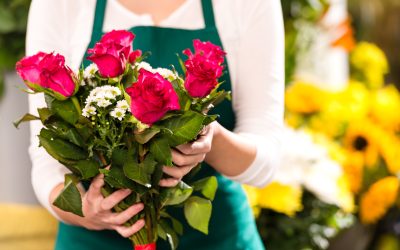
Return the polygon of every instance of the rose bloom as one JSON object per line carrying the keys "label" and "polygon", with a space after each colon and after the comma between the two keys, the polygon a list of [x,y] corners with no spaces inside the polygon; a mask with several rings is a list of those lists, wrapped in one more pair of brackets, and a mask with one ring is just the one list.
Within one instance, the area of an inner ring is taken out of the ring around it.
{"label": "rose bloom", "polygon": [[186,79],[184,85],[190,96],[197,98],[201,98],[207,96],[218,84],[218,78],[221,77],[223,69],[222,63],[224,62],[224,57],[226,53],[220,47],[209,42],[202,42],[197,39],[193,41],[193,45],[195,50],[194,54],[188,48],[182,52],[190,58],[184,62],[187,70],[186,75]]}
{"label": "rose bloom", "polygon": [[17,72],[29,88],[38,92],[43,92],[42,88],[48,89],[65,97],[70,97],[74,93],[77,86],[73,78],[73,72],[65,64],[65,59],[62,55],[51,53],[49,54],[40,52],[32,56],[26,57],[17,62],[16,67]]}
{"label": "rose bloom", "polygon": [[120,75],[124,72],[127,62],[134,62],[141,54],[140,50],[133,51],[132,43],[135,37],[133,33],[125,30],[114,30],[103,35],[103,36],[99,42],[95,44],[94,48],[87,50],[91,55],[87,58],[96,64],[102,77],[116,77]]}
{"label": "rose bloom", "polygon": [[186,77],[184,85],[189,94],[193,97],[200,98],[207,96],[218,84],[218,79],[222,74],[223,67],[220,65],[203,57],[203,56],[198,55],[186,61],[185,64],[187,70]]}
{"label": "rose bloom", "polygon": [[169,111],[180,110],[179,99],[170,82],[162,77],[159,73],[152,73],[144,69],[140,69],[139,74],[138,81],[128,88],[126,90],[131,99],[131,112],[140,122],[151,125],[159,120]]}
{"label": "rose bloom", "polygon": [[224,57],[226,54],[222,49],[220,46],[215,45],[210,42],[203,42],[197,39],[193,41],[193,44],[195,52],[194,54],[188,49],[184,50],[184,54],[185,54],[190,58],[194,57],[195,55],[199,55],[203,56],[211,61],[215,62],[218,64],[222,64],[224,61]]}

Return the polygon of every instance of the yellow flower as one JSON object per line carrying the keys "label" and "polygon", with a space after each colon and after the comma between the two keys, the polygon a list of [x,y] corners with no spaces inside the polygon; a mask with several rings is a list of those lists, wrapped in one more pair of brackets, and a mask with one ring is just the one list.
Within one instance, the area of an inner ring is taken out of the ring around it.
{"label": "yellow flower", "polygon": [[363,178],[364,164],[364,158],[361,152],[347,152],[347,155],[346,160],[343,165],[343,169],[346,177],[350,186],[350,190],[355,194],[356,194],[360,191],[362,183]]}
{"label": "yellow flower", "polygon": [[260,208],[258,205],[259,193],[259,189],[251,186],[243,185],[243,188],[247,196],[248,201],[250,206],[253,210],[254,216],[257,218],[260,213]]}
{"label": "yellow flower", "polygon": [[383,158],[387,166],[388,171],[392,174],[395,175],[400,175],[400,163],[399,159],[400,153],[400,139],[394,134],[388,133],[384,134],[383,131],[381,137],[380,150]]}
{"label": "yellow flower", "polygon": [[365,42],[360,42],[353,51],[351,55],[350,61],[352,66],[356,71],[355,77],[360,78],[360,74],[363,81],[364,79],[370,88],[377,88],[381,87],[384,83],[384,75],[389,72],[389,67],[387,59],[384,53],[380,48],[373,44]]}
{"label": "yellow flower", "polygon": [[385,214],[390,207],[393,206],[398,196],[399,184],[399,179],[393,176],[389,176],[382,179],[376,182],[371,186],[367,192],[362,195],[360,205],[360,213],[361,221],[365,224],[371,224],[376,222],[385,215]]}
{"label": "yellow flower", "polygon": [[371,115],[372,119],[378,123],[383,127],[390,130],[398,131],[400,128],[400,95],[398,91],[394,85],[390,85],[386,87],[378,90],[372,94],[371,103]]}
{"label": "yellow flower", "polygon": [[371,167],[377,164],[379,153],[378,140],[380,134],[380,130],[371,122],[366,119],[364,120],[355,120],[350,123],[345,135],[343,143],[345,148],[351,152],[357,152],[362,154],[366,166]]}
{"label": "yellow flower", "polygon": [[294,216],[296,212],[300,212],[303,208],[301,199],[302,197],[302,191],[301,187],[297,187],[288,185],[284,185],[277,182],[273,182],[264,188],[259,190],[258,203],[261,208],[271,209],[277,212],[283,213],[289,216]]}
{"label": "yellow flower", "polygon": [[339,204],[340,206],[345,212],[350,213],[354,212],[355,207],[354,200],[354,196],[351,191],[350,188],[350,184],[347,178],[344,175],[338,179],[338,183],[337,184],[339,188]]}
{"label": "yellow flower", "polygon": [[309,114],[317,112],[322,109],[323,105],[327,100],[328,93],[311,84],[300,82],[298,82],[291,85],[286,91],[286,96],[285,101],[286,107],[288,111],[298,113]]}

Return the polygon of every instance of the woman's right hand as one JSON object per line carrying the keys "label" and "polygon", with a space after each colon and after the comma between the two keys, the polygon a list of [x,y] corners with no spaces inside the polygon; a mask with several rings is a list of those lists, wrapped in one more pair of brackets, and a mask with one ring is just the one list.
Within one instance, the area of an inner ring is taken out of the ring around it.
{"label": "woman's right hand", "polygon": [[[130,189],[123,189],[116,191],[107,197],[103,197],[101,190],[104,184],[104,176],[101,174],[94,178],[89,188],[82,196],[82,209],[84,216],[84,218],[61,210],[53,206],[54,209],[61,219],[68,223],[81,226],[91,230],[116,230],[121,235],[126,238],[131,236],[140,230],[145,224],[142,218],[129,227],[122,225],[141,211],[144,206],[142,203],[138,203],[119,213],[112,212],[112,208],[132,193]],[[62,188],[62,184],[60,190],[58,186],[54,189],[50,198],[52,202],[56,196],[54,193],[58,194]]]}

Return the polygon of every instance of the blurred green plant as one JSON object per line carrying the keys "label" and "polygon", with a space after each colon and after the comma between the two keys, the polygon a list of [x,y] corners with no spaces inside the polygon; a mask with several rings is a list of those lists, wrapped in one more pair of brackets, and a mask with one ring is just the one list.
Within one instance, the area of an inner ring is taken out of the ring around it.
{"label": "blurred green plant", "polygon": [[299,212],[293,217],[267,209],[262,209],[257,221],[258,227],[266,248],[270,250],[321,250],[328,249],[331,240],[340,232],[346,228],[350,227],[353,223],[354,219],[353,215],[344,213],[337,206],[324,203],[309,192],[305,192],[302,198],[303,210]]}
{"label": "blurred green plant", "polygon": [[24,55],[25,47],[25,39],[27,19],[29,8],[31,0],[0,0],[0,99],[4,91],[4,76],[5,72],[14,68],[16,61]]}
{"label": "blurred green plant", "polygon": [[[286,83],[290,83],[292,81],[294,73],[296,68],[297,60],[297,56],[301,49],[307,48],[308,46],[303,44],[299,44],[298,38],[302,27],[306,24],[315,25],[321,17],[325,14],[329,7],[327,0],[292,0],[290,1],[282,1],[282,5],[285,25],[285,69]],[[313,41],[309,41],[309,45],[311,45]]]}

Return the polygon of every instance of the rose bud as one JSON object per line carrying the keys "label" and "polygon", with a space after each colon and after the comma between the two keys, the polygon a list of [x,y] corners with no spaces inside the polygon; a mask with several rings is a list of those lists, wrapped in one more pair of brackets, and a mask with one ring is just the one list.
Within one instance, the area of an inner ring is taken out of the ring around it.
{"label": "rose bud", "polygon": [[73,72],[65,64],[65,58],[61,55],[52,53],[48,54],[40,52],[32,56],[26,57],[17,62],[16,67],[17,72],[24,81],[28,87],[36,92],[45,92],[51,94],[58,99],[65,99],[71,96],[76,92],[78,85],[74,80]]}

